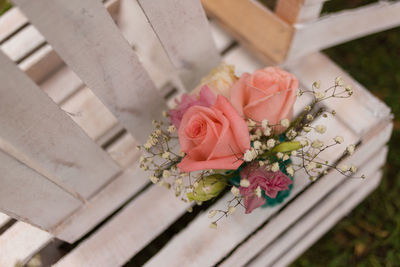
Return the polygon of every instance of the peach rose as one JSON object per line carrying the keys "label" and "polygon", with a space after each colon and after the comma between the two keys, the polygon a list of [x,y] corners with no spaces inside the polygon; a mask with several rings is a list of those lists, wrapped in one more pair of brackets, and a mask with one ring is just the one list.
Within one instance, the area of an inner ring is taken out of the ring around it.
{"label": "peach rose", "polygon": [[183,117],[178,132],[181,150],[187,154],[178,165],[181,171],[188,172],[199,170],[214,169],[237,169],[244,161],[237,159],[243,157],[243,153],[250,148],[250,139],[247,124],[230,103],[224,96],[219,95],[214,105],[210,107],[198,106],[194,106],[190,107]]}
{"label": "peach rose", "polygon": [[263,69],[255,71],[254,74],[244,73],[236,83],[232,86],[230,99],[232,104],[241,115],[259,122],[266,119],[271,124],[277,124],[284,118],[291,120],[293,116],[293,106],[296,99],[296,94],[299,87],[299,81],[295,76],[277,67],[268,67]]}

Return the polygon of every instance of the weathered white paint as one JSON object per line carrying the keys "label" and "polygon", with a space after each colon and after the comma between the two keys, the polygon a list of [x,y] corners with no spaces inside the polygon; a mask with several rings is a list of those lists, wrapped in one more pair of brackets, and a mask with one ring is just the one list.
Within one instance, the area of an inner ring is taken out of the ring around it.
{"label": "weathered white paint", "polygon": [[162,99],[159,95],[148,75],[138,60],[128,43],[122,36],[115,24],[101,3],[96,0],[81,1],[77,0],[66,1],[58,0],[49,0],[38,2],[22,0],[15,0],[15,2],[37,28],[41,31],[48,41],[64,60],[76,73],[82,80],[101,100],[119,120],[139,141],[144,142],[147,138],[152,128],[151,121],[159,116],[161,110],[165,107]]}
{"label": "weathered white paint", "polygon": [[1,50],[6,54],[14,61],[18,61],[20,60],[34,49],[45,42],[44,38],[31,24],[17,33],[10,39],[4,42],[1,46]]}
{"label": "weathered white paint", "polygon": [[[298,242],[296,244],[292,249],[286,252],[285,257],[279,258],[281,259],[274,263],[274,266],[279,267],[287,266],[293,261],[297,258],[308,248],[313,244],[328,231],[342,218],[347,214],[354,208],[366,197],[375,189],[379,186],[383,172],[379,172],[372,176],[376,178],[369,180],[371,181],[366,181],[366,184],[349,197],[346,201],[342,203],[341,208],[336,210],[331,213],[322,221],[316,225],[313,229],[313,231],[308,234]],[[253,266],[265,266],[262,262],[256,261]]]}
{"label": "weathered white paint", "polygon": [[48,233],[35,227],[30,225],[23,222],[16,222],[15,224],[0,236],[0,266],[15,266],[17,262],[26,263],[26,259],[28,259],[32,256],[52,240],[52,236]]}
{"label": "weathered white paint", "polygon": [[211,69],[220,64],[220,57],[213,40],[211,34],[206,16],[199,0],[188,0],[184,1],[174,0],[155,0],[151,1],[143,0],[138,1],[171,61],[177,70],[182,81],[188,91],[191,91],[194,87],[200,83],[201,79],[209,73]]}
{"label": "weathered white paint", "polygon": [[[368,178],[367,180],[359,179],[351,179],[347,180],[324,199],[320,202],[308,213],[296,223],[287,230],[284,234],[274,241],[271,245],[264,249],[263,250],[264,243],[256,243],[257,247],[261,249],[262,252],[260,256],[256,258],[256,262],[261,266],[272,266],[274,262],[285,256],[286,252],[309,233],[313,231],[313,229],[331,213],[344,208],[343,205],[350,198],[365,186],[369,186],[370,181],[375,184],[377,179],[379,181],[380,177],[375,176],[377,171],[385,161],[386,159],[388,149],[385,147],[365,163],[358,173],[364,173]],[[259,235],[268,234],[265,230]]]}
{"label": "weathered white paint", "polygon": [[294,25],[296,29],[288,56],[287,61],[293,60],[314,52],[370,34],[392,28],[400,25],[400,1],[393,2],[379,1],[379,3],[367,5],[359,8],[326,15],[317,20],[306,23],[301,23]]}
{"label": "weathered white paint", "polygon": [[26,221],[35,225],[48,229],[56,224],[80,206],[81,202],[73,196],[55,184],[20,162],[0,149],[0,171],[1,175],[0,184],[0,211],[8,215],[17,219]]}
{"label": "weathered white paint", "polygon": [[27,19],[23,14],[17,7],[13,7],[1,16],[0,17],[0,43],[1,43],[6,39],[8,38],[20,28],[29,22],[28,21]]}
{"label": "weathered white paint", "polygon": [[0,64],[2,68],[0,79],[2,83],[0,90],[0,125],[0,137],[6,141],[14,151],[14,156],[70,192],[74,192],[76,196],[86,198],[90,196],[112,177],[119,172],[119,168],[106,153],[99,148],[72,120],[9,59],[4,54],[0,53]]}

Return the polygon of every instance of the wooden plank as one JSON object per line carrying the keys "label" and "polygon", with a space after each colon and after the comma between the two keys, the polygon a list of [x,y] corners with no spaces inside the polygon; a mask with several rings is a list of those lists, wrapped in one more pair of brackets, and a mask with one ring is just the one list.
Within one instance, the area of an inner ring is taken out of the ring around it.
{"label": "wooden plank", "polygon": [[212,38],[206,16],[199,0],[188,0],[184,1],[174,0],[157,0],[155,1],[137,0],[143,10],[150,24],[158,37],[170,60],[177,70],[182,81],[187,91],[190,91],[198,85],[203,77],[207,75],[211,69],[219,65],[220,61],[220,57]]}
{"label": "wooden plank", "polygon": [[245,45],[250,47],[254,51],[265,59],[278,63],[284,60],[292,38],[293,31],[292,27],[282,20],[261,4],[253,0],[236,0],[234,5],[230,0],[201,0],[205,9],[210,16],[214,17],[224,25],[233,36]]}
{"label": "wooden plank", "polygon": [[[216,264],[243,240],[263,223],[280,210],[282,204],[271,208],[263,209],[258,209],[249,214],[244,214],[244,210],[240,208],[228,219],[219,221],[217,231],[209,228],[211,221],[206,214],[212,209],[222,210],[226,209],[226,202],[232,198],[231,194],[228,194],[193,221],[183,230],[179,233],[156,255],[146,263],[146,266],[159,266],[163,264],[166,266],[187,266],[194,262],[200,266],[211,266]],[[347,130],[344,125],[339,122],[334,120],[324,122],[329,130],[335,127],[335,133],[329,132],[320,137],[324,140],[331,140],[338,130],[343,134],[344,138],[348,144],[356,141],[358,136]],[[304,172],[296,174],[294,186],[292,193],[283,203],[286,203],[304,189],[310,182],[308,176]],[[335,148],[320,157],[327,158],[330,162],[336,160],[345,146]],[[340,180],[340,176],[335,173],[323,178],[333,182]],[[329,186],[320,192],[321,194],[333,188]],[[303,197],[305,193],[302,193],[295,201],[297,204],[299,198]],[[234,261],[234,266],[242,266]],[[318,199],[319,193],[314,196]],[[300,211],[299,206],[295,207]]]}
{"label": "wooden plank", "polygon": [[275,14],[288,23],[292,25],[296,23],[302,23],[313,20],[318,18],[323,6],[323,1],[319,1],[315,2],[316,1],[298,0],[278,0],[275,9]]}
{"label": "wooden plank", "polygon": [[83,242],[76,248],[53,266],[61,266],[118,266],[123,265],[129,258],[140,250],[168,226],[175,221],[176,217],[183,214],[187,205],[176,197],[163,187],[157,186],[152,186],[145,194],[141,194],[132,202],[91,236]]}
{"label": "wooden plank", "polygon": [[0,236],[0,266],[16,266],[17,262],[24,264],[29,257],[36,253],[48,243],[52,240],[52,236],[48,233],[28,224],[21,222],[17,222],[10,228]]}
{"label": "wooden plank", "polygon": [[[366,185],[361,188],[356,193],[351,196],[342,204],[341,209],[338,209],[329,214],[324,220],[314,227],[313,231],[300,240],[290,251],[286,252],[285,256],[276,262],[275,262],[274,266],[287,266],[296,259],[308,248],[327,232],[342,218],[347,214],[355,207],[368,195],[377,188],[380,182],[382,176],[382,172],[379,172],[374,175],[375,179],[372,179],[366,183]],[[250,266],[266,266],[262,262],[258,265],[259,261]]]}
{"label": "wooden plank", "polygon": [[[16,0],[15,2],[31,21],[42,32],[53,47],[82,80],[92,90],[120,121],[139,141],[145,142],[152,127],[151,123],[152,119],[157,118],[165,105],[150,79],[127,42],[122,36],[114,23],[100,2],[96,0],[82,1],[77,0],[69,1],[59,1],[47,0],[39,3],[25,0]],[[107,37],[107,42],[103,41]]]}
{"label": "wooden plank", "polygon": [[[388,149],[385,147],[375,155],[373,159],[369,159],[368,163],[364,164],[362,171],[368,178],[367,180],[357,179],[350,179],[346,181],[319,203],[294,225],[289,228],[287,232],[286,232],[265,249],[261,249],[261,255],[256,258],[255,262],[257,262],[263,266],[270,266],[281,257],[285,257],[286,252],[306,235],[312,232],[315,227],[331,213],[344,208],[343,205],[351,196],[358,193],[363,187],[367,186],[371,183],[376,184],[376,180],[380,180],[380,176],[376,176],[377,171],[376,168],[382,167],[378,164],[382,164],[386,159]],[[260,249],[265,244],[257,244]]]}
{"label": "wooden plank", "polygon": [[4,42],[1,46],[1,48],[5,54],[6,54],[14,61],[19,61],[25,56],[33,50],[45,42],[44,37],[38,32],[36,28],[31,25],[29,25],[17,33],[10,39]]}
{"label": "wooden plank", "polygon": [[353,89],[353,97],[346,99],[334,99],[324,104],[329,108],[337,111],[337,115],[348,127],[361,136],[363,136],[367,133],[382,121],[390,120],[390,110],[385,104],[375,97],[367,90],[344,71],[326,56],[320,53],[315,53],[300,60],[286,64],[286,67],[299,78],[302,84],[307,88],[311,88],[312,83],[320,79],[322,88],[332,86],[334,82],[335,77],[341,76],[346,84],[350,85]]}
{"label": "wooden plank", "polygon": [[0,181],[0,211],[19,220],[23,220],[46,229],[48,229],[57,223],[77,208],[82,203],[77,199],[55,184],[9,155],[0,150],[0,170],[2,175]]}
{"label": "wooden plank", "polygon": [[67,66],[63,65],[63,66],[50,75],[41,83],[38,84],[42,90],[48,94],[48,95],[54,102],[59,104],[63,102],[73,94],[84,86],[82,82],[73,71],[68,68]]}
{"label": "wooden plank", "polygon": [[[255,256],[265,247],[273,243],[276,238],[285,230],[289,228],[291,224],[295,223],[301,216],[311,209],[315,204],[319,203],[322,198],[329,193],[332,188],[346,182],[346,178],[340,177],[340,175],[330,173],[322,178],[304,193],[297,198],[295,202],[282,211],[265,226],[257,232],[257,234],[250,237],[245,243],[240,245],[231,256],[222,263],[221,266],[229,266],[233,263],[240,265],[245,264]],[[358,156],[353,157],[353,162],[357,161],[357,165],[362,166],[359,170],[367,175],[373,174],[379,167],[383,165],[386,159],[386,150],[381,153],[382,139],[379,143],[381,146],[372,150],[367,150],[364,145],[363,153],[367,152],[368,158],[358,152]],[[368,161],[369,158],[374,155],[379,156]],[[360,179],[360,182],[365,181]]]}
{"label": "wooden plank", "polygon": [[140,170],[135,162],[139,154],[135,147],[136,143],[129,134],[126,134],[106,150],[121,167],[126,168],[123,174],[116,178],[101,191],[92,198],[76,212],[56,228],[53,232],[58,237],[71,243],[82,237],[85,233],[91,229],[108,215],[116,209],[130,197],[135,194],[149,182],[146,174]]}
{"label": "wooden plank", "polygon": [[290,51],[288,55],[288,61],[296,59],[311,53],[373,33],[389,29],[400,25],[400,1],[389,2],[381,1],[379,3],[367,5],[362,7],[346,11],[336,13],[325,16],[314,22],[295,25],[296,29]]}
{"label": "wooden plank", "polygon": [[27,19],[23,14],[17,7],[13,7],[5,13],[0,17],[0,43],[1,43],[6,39],[8,38],[18,30],[28,23]]}
{"label": "wooden plank", "polygon": [[0,59],[2,70],[0,75],[3,85],[0,89],[0,125],[0,135],[15,151],[7,150],[20,160],[78,197],[88,198],[111,178],[119,172],[119,168],[104,151],[99,148],[64,112],[22,72],[1,52]]}
{"label": "wooden plank", "polygon": [[95,140],[101,137],[101,135],[117,125],[118,121],[93,93],[89,88],[85,87],[74,95],[71,100],[63,104],[61,108],[68,113],[73,120],[86,132],[88,136]]}
{"label": "wooden plank", "polygon": [[9,216],[3,213],[0,213],[0,228],[1,228],[8,223],[11,219]]}

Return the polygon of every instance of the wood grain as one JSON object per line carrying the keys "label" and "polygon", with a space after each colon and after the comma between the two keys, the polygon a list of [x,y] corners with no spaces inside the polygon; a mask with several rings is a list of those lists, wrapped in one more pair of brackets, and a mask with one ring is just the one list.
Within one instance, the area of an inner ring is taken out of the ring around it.
{"label": "wood grain", "polygon": [[[350,179],[345,181],[336,189],[314,207],[302,218],[288,229],[284,234],[268,246],[261,250],[261,255],[256,258],[256,262],[265,266],[270,266],[281,257],[285,257],[286,252],[306,235],[312,232],[314,228],[330,214],[344,208],[343,204],[353,197],[351,195],[356,195],[363,187],[367,186],[371,183],[376,184],[380,180],[380,176],[376,176],[376,173],[386,159],[388,148],[386,146],[378,152],[359,170],[359,173],[363,173],[369,178],[365,180],[361,179]],[[266,244],[258,243],[257,247],[262,247]]]}
{"label": "wood grain", "polygon": [[396,1],[392,2],[388,2],[380,1],[379,3],[367,5],[355,9],[338,12],[324,16],[313,22],[298,24],[295,27],[296,29],[288,56],[288,61],[303,57],[308,54],[342,43],[370,34],[392,28],[400,25],[400,2]]}
{"label": "wood grain", "polygon": [[61,1],[46,0],[39,3],[25,0],[16,0],[15,2],[31,21],[44,35],[48,41],[64,60],[76,73],[82,80],[100,99],[129,131],[141,142],[145,141],[152,128],[151,121],[159,116],[160,112],[165,106],[154,85],[138,60],[128,43],[122,36],[115,24],[100,2],[96,0],[80,1],[81,0]]}
{"label": "wood grain", "polygon": [[156,0],[154,1],[140,0],[138,2],[143,10],[150,24],[154,30],[173,65],[175,66],[184,85],[189,92],[198,85],[203,77],[207,75],[211,69],[219,65],[220,61],[220,57],[211,34],[206,16],[199,0],[188,0],[184,1],[174,0]]}
{"label": "wood grain", "polygon": [[284,60],[292,38],[293,31],[292,27],[278,17],[272,12],[265,7],[253,0],[202,0],[203,5],[208,14],[221,22],[234,37],[252,50],[266,59],[278,63]]}
{"label": "wood grain", "polygon": [[0,59],[2,69],[0,76],[3,85],[0,89],[0,125],[0,135],[16,152],[15,156],[42,174],[70,192],[75,192],[76,197],[88,198],[110,179],[120,171],[118,167],[106,153],[102,150],[43,92],[9,59],[1,52]]}
{"label": "wood grain", "polygon": [[0,266],[15,266],[17,262],[26,263],[26,259],[28,259],[36,253],[52,240],[52,236],[48,233],[28,224],[21,222],[17,222],[10,228],[0,236]]}
{"label": "wood grain", "polygon": [[[326,218],[313,228],[313,231],[297,242],[295,246],[290,250],[286,252],[285,257],[280,258],[277,262],[274,263],[274,266],[287,266],[293,261],[298,258],[301,254],[334,226],[339,220],[345,216],[354,208],[366,197],[375,189],[379,186],[383,172],[379,172],[372,176],[376,178],[369,181],[352,195],[344,202],[342,204],[341,209],[338,209],[329,214]],[[260,262],[258,261],[254,263],[253,267],[258,266],[265,266],[262,261]]]}

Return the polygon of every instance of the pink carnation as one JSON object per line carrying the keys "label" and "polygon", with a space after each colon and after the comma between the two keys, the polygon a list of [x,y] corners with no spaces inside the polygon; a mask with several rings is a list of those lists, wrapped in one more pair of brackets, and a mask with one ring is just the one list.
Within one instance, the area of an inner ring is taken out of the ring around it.
{"label": "pink carnation", "polygon": [[183,94],[180,103],[176,99],[177,108],[169,110],[168,114],[171,122],[178,130],[183,116],[190,107],[195,106],[200,106],[209,107],[213,105],[216,101],[216,97],[213,93],[208,86],[204,85],[201,90],[198,97],[194,95]]}
{"label": "pink carnation", "polygon": [[248,179],[250,183],[250,187],[240,187],[240,192],[244,199],[244,205],[246,210],[245,214],[250,213],[255,209],[265,204],[266,200],[263,196],[259,197],[255,195],[255,191],[258,186],[263,190],[264,190],[265,194],[271,198],[275,198],[279,191],[288,190],[288,185],[292,184],[292,180],[290,178],[280,171],[274,172],[265,170],[265,167],[259,167],[253,164],[246,167],[240,173],[241,179]]}

